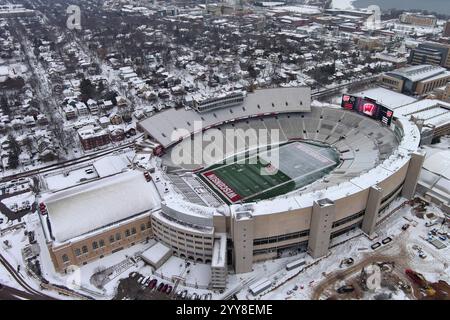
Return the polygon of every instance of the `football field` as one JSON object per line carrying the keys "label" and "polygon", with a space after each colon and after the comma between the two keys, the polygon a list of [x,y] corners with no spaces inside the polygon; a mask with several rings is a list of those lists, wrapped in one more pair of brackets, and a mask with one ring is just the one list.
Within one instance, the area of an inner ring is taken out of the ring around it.
{"label": "football field", "polygon": [[272,148],[270,151],[256,152],[248,152],[238,158],[228,159],[222,164],[216,164],[197,173],[200,178],[217,194],[228,203],[247,202],[271,198],[294,190],[311,183],[331,171],[339,162],[339,157],[333,149],[301,142],[293,142]]}

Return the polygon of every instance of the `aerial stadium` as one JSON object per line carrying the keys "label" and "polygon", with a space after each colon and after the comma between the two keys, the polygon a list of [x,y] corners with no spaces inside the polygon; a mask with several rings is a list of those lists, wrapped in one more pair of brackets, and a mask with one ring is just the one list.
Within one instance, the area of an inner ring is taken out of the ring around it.
{"label": "aerial stadium", "polygon": [[[358,227],[369,235],[374,233],[378,224],[386,218],[386,207],[400,196],[409,199],[413,197],[424,157],[420,150],[420,132],[416,125],[403,117],[395,117],[392,111],[370,99],[343,95],[342,107],[311,106],[311,90],[306,87],[262,89],[251,92],[235,92],[217,97],[194,100],[190,108],[171,108],[140,121],[138,128],[145,135],[136,144],[136,152],[151,154],[150,167],[133,169],[145,171],[149,182],[142,175],[132,176],[142,187],[137,188],[133,181],[122,197],[132,204],[136,196],[139,200],[148,193],[148,203],[140,201],[141,207],[125,217],[122,208],[120,220],[122,224],[135,224],[148,223],[144,236],[152,236],[169,248],[174,256],[211,265],[213,288],[225,288],[227,271],[230,265],[236,273],[250,272],[254,262],[280,257],[285,251],[306,252],[316,259],[328,254],[331,240]],[[56,269],[61,271],[69,264],[81,264],[76,255],[67,253],[75,250],[76,241],[67,242],[70,237],[60,236],[61,240],[49,246]],[[61,195],[49,199],[49,224],[57,230],[54,208]],[[107,243],[102,255],[118,251]],[[104,233],[113,235],[115,230],[107,229]],[[96,258],[94,253],[89,259]]]}

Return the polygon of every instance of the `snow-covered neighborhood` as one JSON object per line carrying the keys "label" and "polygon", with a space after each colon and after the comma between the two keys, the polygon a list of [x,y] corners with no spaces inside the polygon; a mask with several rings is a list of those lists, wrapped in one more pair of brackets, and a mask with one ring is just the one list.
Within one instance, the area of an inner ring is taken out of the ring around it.
{"label": "snow-covered neighborhood", "polygon": [[244,300],[252,302],[271,300],[450,300],[450,16],[434,10],[360,8],[360,0],[229,1],[61,0],[0,0],[0,300]]}

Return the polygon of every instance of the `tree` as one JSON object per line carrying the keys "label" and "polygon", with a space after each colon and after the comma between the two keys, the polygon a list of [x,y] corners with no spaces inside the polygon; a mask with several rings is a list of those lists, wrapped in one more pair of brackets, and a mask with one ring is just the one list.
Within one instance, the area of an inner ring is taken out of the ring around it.
{"label": "tree", "polygon": [[7,100],[6,96],[2,96],[0,102],[0,106],[2,110],[5,115],[10,115],[11,113],[10,107]]}
{"label": "tree", "polygon": [[8,159],[8,166],[13,169],[17,168],[19,164],[19,156],[21,152],[21,149],[16,139],[10,134],[9,133],[8,139],[10,146],[10,151]]}
{"label": "tree", "polygon": [[8,164],[9,168],[14,169],[16,169],[18,167],[19,163],[19,155],[14,153],[11,153],[8,158]]}
{"label": "tree", "polygon": [[93,97],[96,92],[96,88],[95,87],[89,79],[83,79],[80,84],[80,90],[81,94],[88,98],[88,99]]}

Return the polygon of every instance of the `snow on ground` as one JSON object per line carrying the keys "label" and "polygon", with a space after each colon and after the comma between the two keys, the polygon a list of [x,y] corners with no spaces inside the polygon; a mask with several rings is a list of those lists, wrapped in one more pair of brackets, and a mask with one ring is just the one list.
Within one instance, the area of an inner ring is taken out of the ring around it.
{"label": "snow on ground", "polygon": [[[59,299],[70,299],[70,297],[62,296],[54,292],[46,290],[42,290],[38,281],[27,273],[22,256],[22,250],[28,243],[28,237],[24,235],[25,230],[31,231],[35,229],[37,225],[36,220],[36,214],[25,216],[25,221],[27,224],[27,228],[19,228],[13,231],[7,232],[0,238],[1,244],[1,251],[3,256],[16,270],[20,264],[20,274],[27,283],[30,286],[34,289],[40,291],[49,296]],[[23,291],[24,289],[3,269],[1,269],[0,276],[0,282],[7,284],[7,285]],[[44,246],[40,245],[41,253],[47,252],[49,258],[50,258],[44,241]],[[6,239],[13,246],[7,247],[3,244]],[[18,223],[14,223],[16,226]]]}

